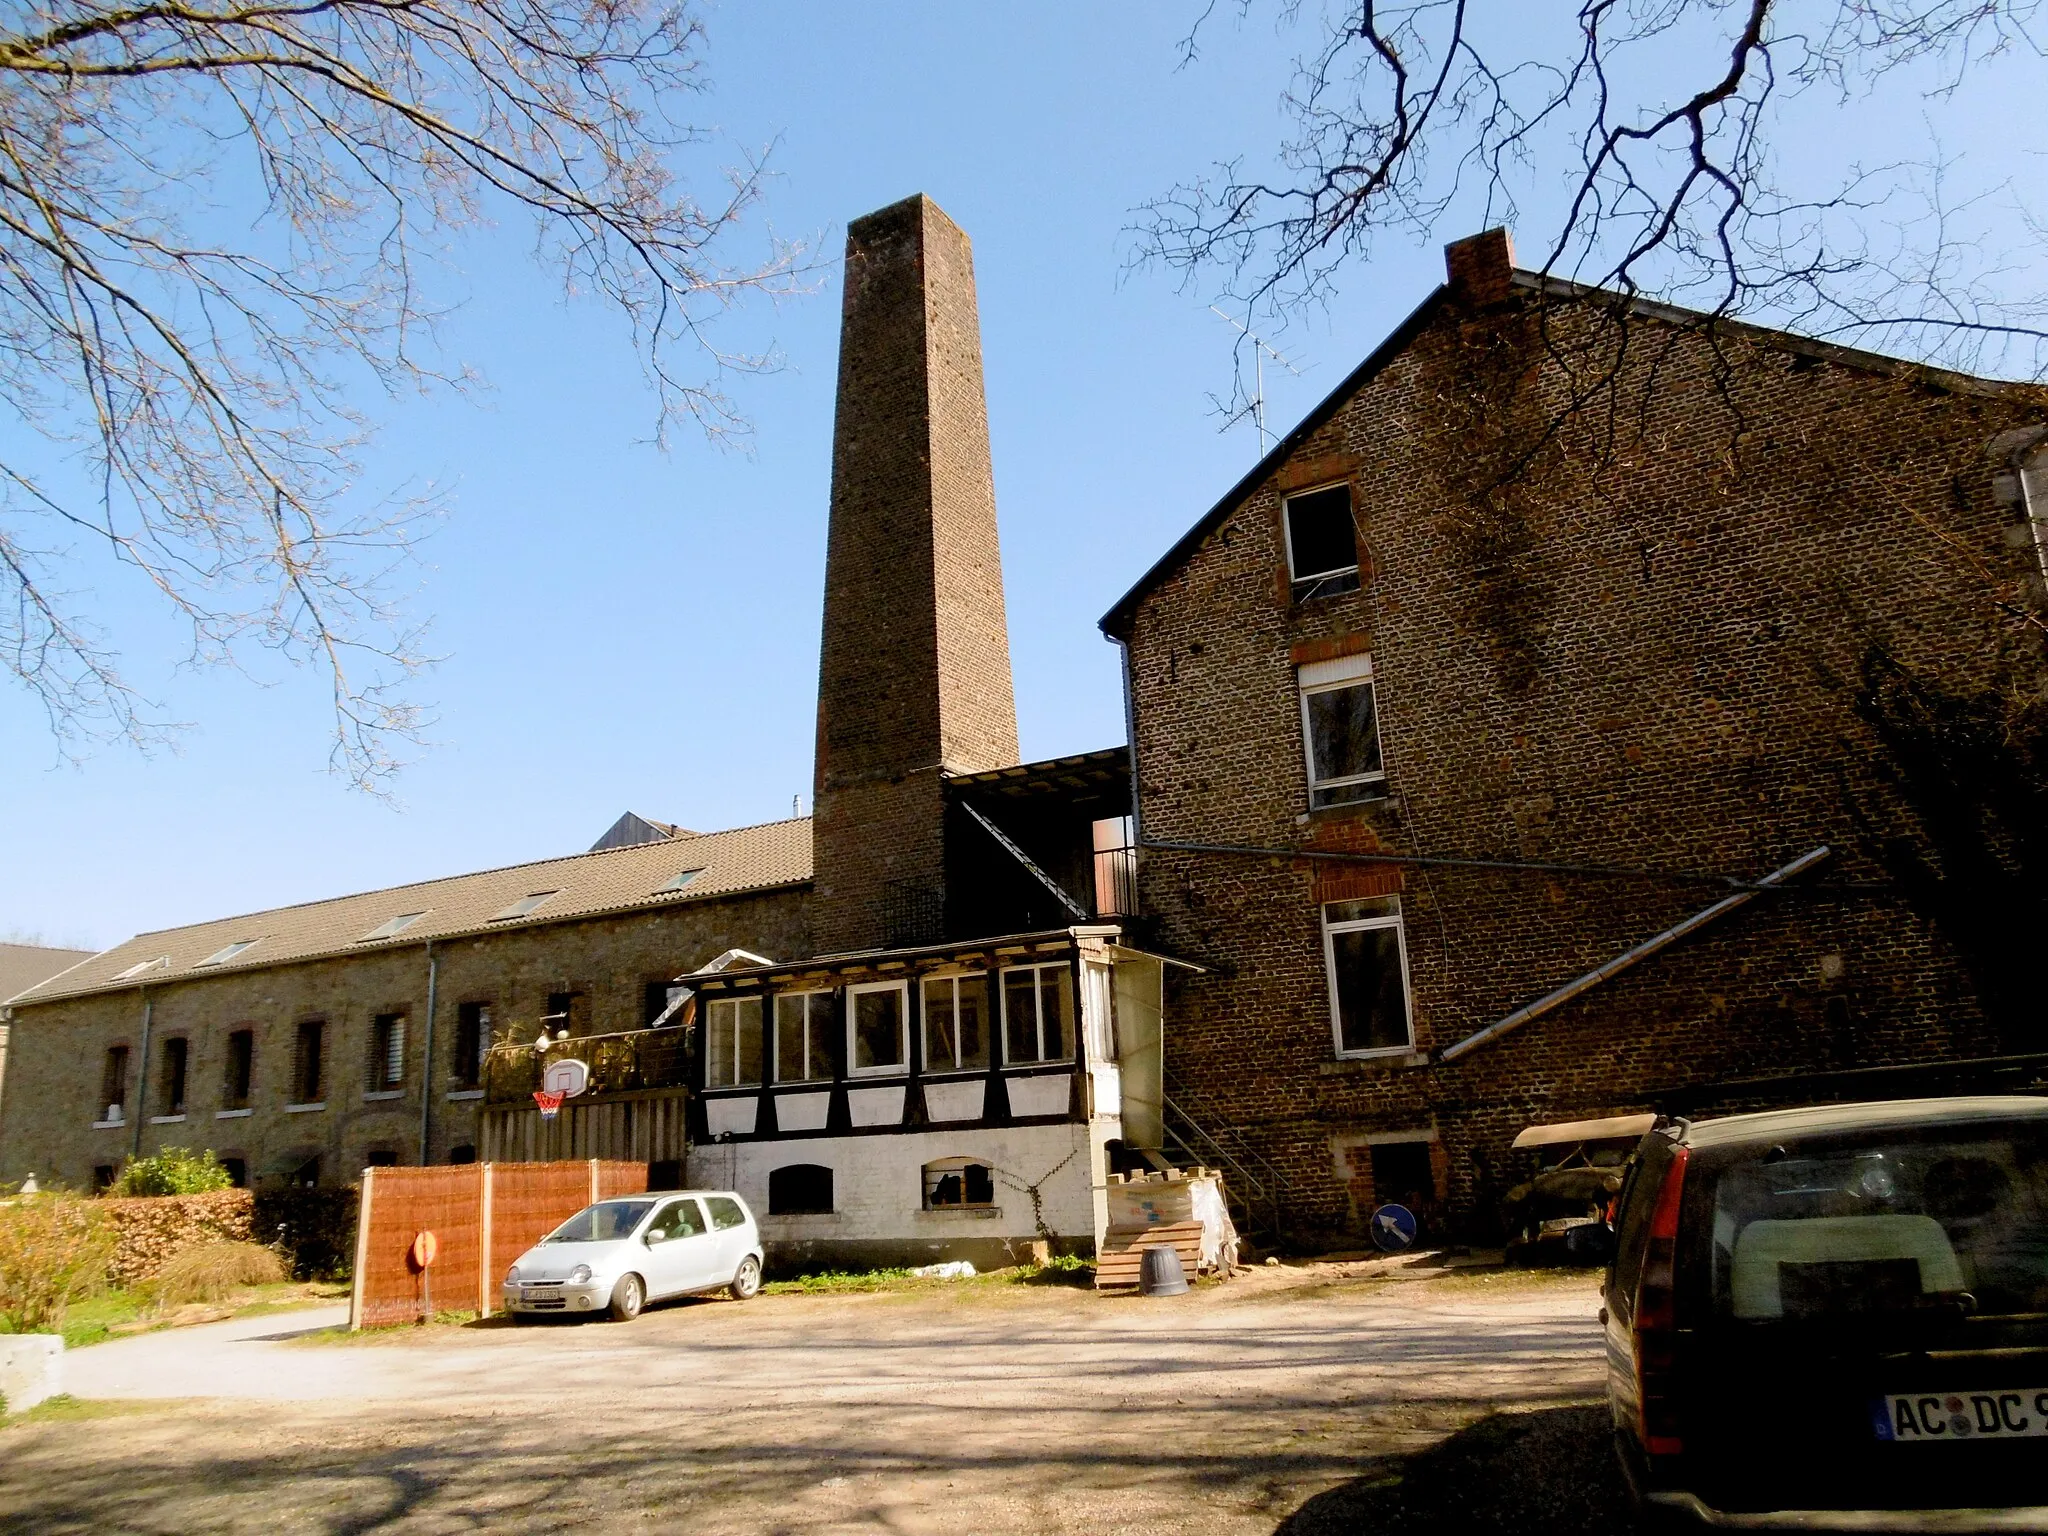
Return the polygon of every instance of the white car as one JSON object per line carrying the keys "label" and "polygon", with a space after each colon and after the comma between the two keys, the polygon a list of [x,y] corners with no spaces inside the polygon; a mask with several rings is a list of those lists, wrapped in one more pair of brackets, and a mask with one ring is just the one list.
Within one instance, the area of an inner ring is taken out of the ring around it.
{"label": "white car", "polygon": [[739,1301],[755,1296],[761,1287],[763,1250],[755,1217],[738,1195],[723,1190],[630,1195],[599,1201],[577,1213],[523,1254],[507,1273],[502,1291],[504,1309],[517,1320],[540,1314],[606,1313],[620,1322],[635,1318],[647,1301],[724,1289]]}

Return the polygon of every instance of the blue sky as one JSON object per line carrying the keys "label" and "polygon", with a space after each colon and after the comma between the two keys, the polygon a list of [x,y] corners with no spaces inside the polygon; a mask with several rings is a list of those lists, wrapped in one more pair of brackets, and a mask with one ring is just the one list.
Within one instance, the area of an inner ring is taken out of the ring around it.
{"label": "blue sky", "polygon": [[[596,303],[563,301],[558,282],[527,260],[531,230],[510,224],[458,246],[447,352],[489,379],[481,395],[372,403],[384,426],[368,462],[370,485],[435,480],[453,491],[452,511],[422,548],[411,605],[441,660],[419,690],[436,708],[432,744],[396,783],[397,806],[362,797],[326,772],[324,699],[317,676],[176,672],[144,614],[119,623],[132,673],[193,727],[173,754],[103,749],[79,766],[60,764],[32,704],[0,692],[0,932],[98,946],[150,928],[583,849],[623,809],[705,830],[786,816],[809,787],[838,311],[836,270],[807,298],[742,314],[725,337],[738,346],[774,339],[788,367],[738,387],[757,432],[747,454],[679,436],[666,457],[645,444],[652,409],[621,323]],[[1220,434],[1208,397],[1229,389],[1232,335],[1201,293],[1125,269],[1133,208],[1215,160],[1271,148],[1292,44],[1263,24],[1223,29],[1193,68],[1176,69],[1188,6],[741,5],[710,12],[710,93],[696,115],[744,145],[779,140],[764,218],[785,235],[818,235],[835,259],[849,218],[923,190],[974,238],[1022,751],[1034,758],[1116,744],[1125,735],[1114,653],[1096,618],[1257,456],[1249,425]],[[1328,310],[1284,339],[1301,375],[1268,371],[1271,418],[1283,428],[1330,388],[1440,277],[1438,246],[1384,243]]]}

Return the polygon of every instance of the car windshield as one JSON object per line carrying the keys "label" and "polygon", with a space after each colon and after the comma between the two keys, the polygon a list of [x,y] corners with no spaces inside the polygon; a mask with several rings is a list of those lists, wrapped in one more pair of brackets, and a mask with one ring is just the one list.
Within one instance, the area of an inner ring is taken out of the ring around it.
{"label": "car windshield", "polygon": [[1760,1151],[1719,1173],[1713,1200],[1713,1285],[1716,1312],[1743,1321],[1820,1318],[1956,1305],[1973,1314],[2007,1315],[2048,1310],[2048,1135],[2041,1126],[1996,1123],[1982,1126],[1937,1126],[1850,1139],[1796,1140]]}
{"label": "car windshield", "polygon": [[544,1243],[572,1243],[615,1240],[628,1237],[654,1206],[651,1200],[613,1200],[596,1203],[577,1213],[543,1239]]}

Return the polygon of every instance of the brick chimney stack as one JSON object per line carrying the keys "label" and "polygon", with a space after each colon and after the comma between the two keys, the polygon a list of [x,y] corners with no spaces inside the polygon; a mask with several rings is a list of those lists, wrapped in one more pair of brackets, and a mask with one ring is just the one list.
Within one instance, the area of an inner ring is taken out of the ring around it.
{"label": "brick chimney stack", "polygon": [[1511,238],[1506,228],[1496,228],[1449,244],[1445,248],[1447,282],[1453,296],[1462,303],[1477,308],[1503,301],[1511,295],[1514,260]]}
{"label": "brick chimney stack", "polygon": [[973,772],[1015,763],[1018,752],[970,240],[934,203],[920,194],[852,222],[847,236],[820,679],[815,791],[814,933],[821,953],[938,939],[945,905],[943,770]]}

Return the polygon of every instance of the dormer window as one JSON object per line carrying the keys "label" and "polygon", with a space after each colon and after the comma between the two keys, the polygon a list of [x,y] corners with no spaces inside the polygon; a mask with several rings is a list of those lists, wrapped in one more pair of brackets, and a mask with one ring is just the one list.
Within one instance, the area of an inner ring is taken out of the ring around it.
{"label": "dormer window", "polygon": [[691,885],[703,872],[702,867],[683,870],[667,883],[657,889],[656,895],[680,891]]}
{"label": "dormer window", "polygon": [[356,942],[369,942],[394,937],[405,931],[426,914],[423,910],[394,916],[363,935]]}
{"label": "dormer window", "polygon": [[1291,495],[1282,504],[1292,597],[1295,602],[1357,590],[1361,584],[1350,485],[1345,483]]}
{"label": "dormer window", "polygon": [[258,943],[258,938],[231,942],[198,963],[200,968],[223,965],[235,959]]}
{"label": "dormer window", "polygon": [[490,921],[495,922],[519,919],[532,914],[560,891],[552,889],[528,894],[492,915]]}

